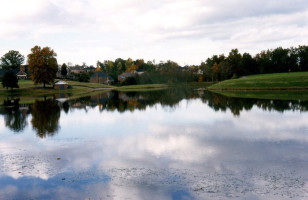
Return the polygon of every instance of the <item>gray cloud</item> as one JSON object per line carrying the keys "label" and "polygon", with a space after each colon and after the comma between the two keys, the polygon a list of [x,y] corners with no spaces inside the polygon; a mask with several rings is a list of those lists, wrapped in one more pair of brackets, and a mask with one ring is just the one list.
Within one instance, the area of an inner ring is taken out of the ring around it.
{"label": "gray cloud", "polygon": [[[288,47],[308,43],[308,38],[308,2],[303,0],[264,0],[258,1],[236,0],[226,1],[220,0],[212,1],[208,0],[176,1],[172,0],[146,1],[133,0],[102,1],[97,0],[85,1],[41,1],[39,7],[30,12],[18,11],[8,18],[2,17],[0,12],[0,24],[2,28],[0,35],[0,41],[10,39],[16,43],[22,44],[22,49],[31,48],[34,44],[46,44],[59,49],[58,55],[63,55],[60,62],[85,62],[93,64],[103,58],[97,57],[101,54],[90,49],[104,53],[107,60],[119,57],[146,58],[159,60],[172,59],[180,63],[199,64],[204,57],[226,52],[233,48],[242,48],[250,53],[280,46]],[[82,56],[65,51],[68,46],[80,52]],[[5,53],[6,46],[1,46],[0,53]],[[185,48],[196,53],[188,54]],[[82,47],[78,44],[89,44]],[[33,0],[31,5],[37,5]],[[65,37],[70,39],[61,39]]]}

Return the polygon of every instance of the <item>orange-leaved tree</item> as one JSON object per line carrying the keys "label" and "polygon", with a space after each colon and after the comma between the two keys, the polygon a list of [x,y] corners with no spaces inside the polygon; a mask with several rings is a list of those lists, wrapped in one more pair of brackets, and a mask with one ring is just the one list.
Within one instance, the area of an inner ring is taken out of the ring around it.
{"label": "orange-leaved tree", "polygon": [[46,84],[53,84],[58,68],[57,59],[55,58],[57,55],[54,51],[48,47],[41,48],[40,46],[36,46],[31,49],[31,53],[28,56],[28,60],[29,70],[31,73],[31,77],[34,82],[34,84],[38,84],[43,83],[44,87],[44,89]]}

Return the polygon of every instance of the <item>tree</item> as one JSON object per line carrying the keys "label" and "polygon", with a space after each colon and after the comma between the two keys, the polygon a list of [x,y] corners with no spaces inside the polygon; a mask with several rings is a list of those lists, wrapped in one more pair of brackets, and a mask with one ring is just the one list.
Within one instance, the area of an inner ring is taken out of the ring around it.
{"label": "tree", "polygon": [[48,47],[41,48],[40,46],[36,46],[31,49],[31,53],[28,56],[29,71],[31,72],[31,77],[35,84],[38,84],[43,83],[44,87],[44,89],[46,84],[53,84],[58,68],[57,59],[55,58],[57,55],[53,50]]}
{"label": "tree", "polygon": [[7,90],[10,86],[11,90],[14,88],[19,88],[18,84],[18,80],[15,74],[11,71],[7,71],[4,75],[2,82],[2,86],[7,88]]}
{"label": "tree", "polygon": [[256,54],[255,59],[257,63],[258,71],[258,73],[262,74],[263,73],[268,73],[270,72],[271,64],[271,51],[267,50],[268,51],[261,51],[260,53]]}
{"label": "tree", "polygon": [[271,51],[271,67],[270,71],[271,73],[288,72],[289,70],[288,62],[289,56],[289,50],[287,49],[281,48],[283,47],[279,47]]}
{"label": "tree", "polygon": [[89,82],[90,78],[89,74],[84,72],[83,72],[79,74],[78,81],[81,82]]}
{"label": "tree", "polygon": [[257,64],[255,59],[251,58],[253,57],[248,53],[244,53],[242,57],[242,63],[245,74],[246,75],[253,74],[257,74],[258,72]]}
{"label": "tree", "polygon": [[220,74],[221,80],[225,80],[230,78],[232,74],[231,71],[231,66],[228,61],[224,61],[219,64]]}
{"label": "tree", "polygon": [[240,75],[238,76],[244,75],[244,72],[242,64],[242,56],[238,51],[238,49],[232,49],[229,53],[228,58],[227,56],[227,61],[228,61],[232,68],[232,73],[235,75]]}
{"label": "tree", "polygon": [[67,65],[64,63],[61,67],[61,73],[62,77],[66,77],[67,75]]}
{"label": "tree", "polygon": [[21,64],[23,64],[25,57],[18,52],[18,51],[11,50],[7,53],[3,55],[5,56],[1,57],[1,63],[2,69],[8,70],[11,71],[19,68]]}
{"label": "tree", "polygon": [[300,71],[308,71],[308,46],[299,46],[297,49],[298,53],[299,67]]}
{"label": "tree", "polygon": [[220,69],[219,64],[215,63],[214,64],[212,67],[213,72],[213,76],[214,76],[216,81],[218,81],[220,72]]}

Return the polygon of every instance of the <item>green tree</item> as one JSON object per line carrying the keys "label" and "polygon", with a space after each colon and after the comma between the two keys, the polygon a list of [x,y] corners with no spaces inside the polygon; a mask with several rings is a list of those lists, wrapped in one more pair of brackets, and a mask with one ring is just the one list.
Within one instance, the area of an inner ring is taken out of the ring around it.
{"label": "green tree", "polygon": [[271,51],[271,67],[270,72],[273,73],[284,72],[288,72],[289,70],[288,64],[289,54],[289,50],[287,49],[281,48],[283,47],[279,47]]}
{"label": "green tree", "polygon": [[57,55],[53,50],[48,47],[41,48],[40,46],[36,46],[31,49],[31,53],[28,56],[29,71],[31,72],[31,77],[35,84],[38,84],[43,83],[44,87],[44,89],[46,84],[53,84],[58,68],[57,59],[55,58]]}
{"label": "green tree", "polygon": [[3,55],[5,56],[1,57],[1,63],[2,69],[8,70],[11,71],[19,68],[21,64],[23,64],[25,57],[18,52],[18,51],[11,50],[5,54]]}
{"label": "green tree", "polygon": [[67,65],[64,63],[61,67],[61,73],[62,77],[66,77],[67,75]]}
{"label": "green tree", "polygon": [[4,75],[2,82],[2,86],[7,88],[7,90],[10,86],[11,90],[14,88],[19,88],[18,84],[18,80],[15,74],[11,71],[7,71]]}
{"label": "green tree", "polygon": [[215,63],[214,64],[212,67],[214,79],[217,81],[219,80],[219,76],[221,72],[219,64]]}
{"label": "green tree", "polygon": [[242,64],[242,56],[238,51],[238,49],[232,49],[229,54],[227,58],[227,60],[231,66],[232,72],[235,75],[240,75],[238,76],[244,75],[244,72]]}
{"label": "green tree", "polygon": [[225,80],[230,78],[232,74],[231,69],[231,65],[228,63],[230,62],[224,61],[220,63],[219,66],[220,70],[220,74],[221,80]]}
{"label": "green tree", "polygon": [[299,46],[297,49],[298,54],[299,66],[299,70],[302,71],[308,71],[308,46]]}
{"label": "green tree", "polygon": [[244,53],[242,57],[242,62],[243,68],[245,72],[245,75],[253,74],[257,74],[258,72],[257,64],[255,59],[253,59],[251,55],[248,53]]}
{"label": "green tree", "polygon": [[258,73],[268,73],[270,72],[271,64],[271,51],[267,50],[268,51],[262,51],[258,54],[255,57],[255,58],[257,65],[258,69]]}
{"label": "green tree", "polygon": [[84,73],[80,73],[78,79],[79,82],[89,82],[90,78],[90,75],[88,73],[82,72]]}

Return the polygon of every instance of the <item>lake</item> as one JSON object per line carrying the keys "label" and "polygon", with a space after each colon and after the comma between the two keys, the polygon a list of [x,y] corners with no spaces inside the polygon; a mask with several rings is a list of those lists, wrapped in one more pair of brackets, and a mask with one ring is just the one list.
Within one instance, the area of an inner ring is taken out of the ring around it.
{"label": "lake", "polygon": [[64,94],[39,100],[32,104],[23,104],[17,99],[9,98],[0,104],[0,199],[161,199],[308,199],[308,101],[288,101],[230,98],[203,90],[175,89],[147,92],[132,92],[128,93],[113,91],[105,92],[67,101]]}

